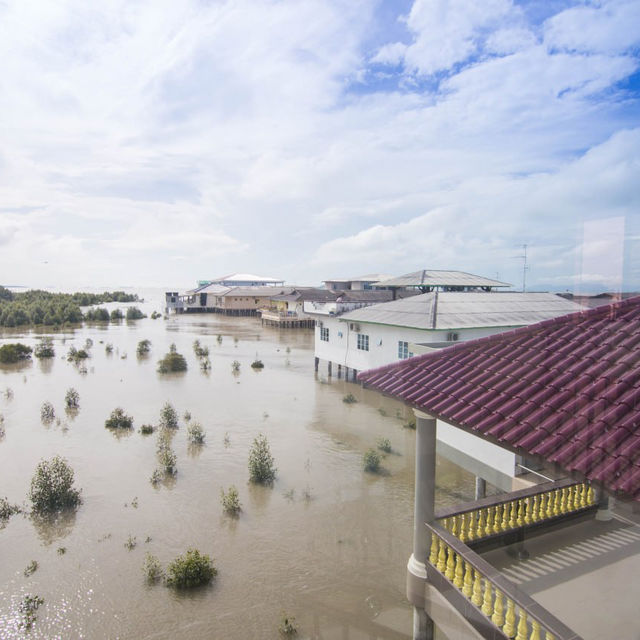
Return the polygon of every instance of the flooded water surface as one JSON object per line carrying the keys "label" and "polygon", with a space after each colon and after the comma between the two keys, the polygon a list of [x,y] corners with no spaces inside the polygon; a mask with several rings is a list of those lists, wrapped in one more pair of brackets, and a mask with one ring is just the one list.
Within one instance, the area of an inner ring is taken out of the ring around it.
{"label": "flooded water surface", "polygon": [[[95,325],[54,333],[55,359],[0,367],[0,393],[9,388],[14,393],[0,396],[6,436],[0,440],[0,496],[26,506],[31,478],[39,461],[60,454],[75,470],[76,486],[82,489],[82,505],[52,522],[15,514],[0,531],[0,638],[277,638],[282,613],[295,617],[299,638],[410,638],[413,614],[404,594],[407,559],[411,553],[415,432],[402,427],[411,414],[402,404],[313,370],[313,331],[262,328],[259,319],[203,315],[181,315],[163,319]],[[219,574],[210,586],[185,593],[145,582],[141,566],[148,551],[165,565],[192,546],[212,557]],[[142,423],[158,424],[161,407],[171,401],[181,418],[172,445],[177,455],[177,476],[154,485],[150,481],[156,462],[156,436],[138,433]],[[279,473],[272,488],[248,484],[247,458],[254,437],[266,435]],[[448,504],[473,497],[473,477],[439,459],[439,504]],[[391,440],[392,452],[384,457],[382,474],[363,472],[363,453],[382,437]],[[173,343],[189,362],[186,373],[164,375],[157,373],[157,362]],[[104,422],[116,406],[134,417],[134,430],[119,437],[104,427]],[[243,511],[237,519],[224,515],[219,492],[233,484],[238,488]],[[44,598],[31,631],[25,632],[20,605],[26,594]],[[185,411],[207,431],[204,446],[187,443]],[[82,348],[88,339],[93,341],[85,371],[65,359],[70,347]],[[197,339],[210,350],[211,371],[201,371],[191,344]],[[39,332],[0,333],[0,342],[20,341],[35,346]],[[80,393],[80,408],[76,415],[65,413],[64,396],[70,386]],[[52,402],[58,419],[46,426],[40,420],[40,406],[46,401]],[[150,355],[137,358],[136,346],[143,338],[151,341]],[[160,298],[138,305],[147,313],[163,307]],[[23,572],[33,559],[39,567],[30,577]],[[348,405],[341,400],[351,392],[359,401]],[[258,357],[265,369],[254,371],[250,365]],[[232,373],[232,361],[240,362],[240,372]]]}

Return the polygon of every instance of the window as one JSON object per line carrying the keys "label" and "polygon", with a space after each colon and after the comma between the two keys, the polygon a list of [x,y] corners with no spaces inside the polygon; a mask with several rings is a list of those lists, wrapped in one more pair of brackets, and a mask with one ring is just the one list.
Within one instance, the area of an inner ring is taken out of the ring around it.
{"label": "window", "polygon": [[364,334],[357,334],[357,349],[360,350],[369,351],[369,336]]}
{"label": "window", "polygon": [[320,340],[328,342],[329,340],[329,328],[322,327],[321,329],[320,327]]}

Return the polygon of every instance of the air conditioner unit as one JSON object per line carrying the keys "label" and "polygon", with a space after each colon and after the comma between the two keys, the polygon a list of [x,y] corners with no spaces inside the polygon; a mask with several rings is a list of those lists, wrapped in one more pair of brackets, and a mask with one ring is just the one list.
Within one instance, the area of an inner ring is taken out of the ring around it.
{"label": "air conditioner unit", "polygon": [[457,341],[458,341],[459,337],[459,334],[455,332],[449,332],[447,335],[447,341],[452,341],[450,342]]}
{"label": "air conditioner unit", "polygon": [[324,325],[323,326],[323,321],[317,321],[317,324],[318,328],[322,329]]}
{"label": "air conditioner unit", "polygon": [[351,331],[359,332],[360,330],[360,325],[356,323],[350,323],[349,327]]}

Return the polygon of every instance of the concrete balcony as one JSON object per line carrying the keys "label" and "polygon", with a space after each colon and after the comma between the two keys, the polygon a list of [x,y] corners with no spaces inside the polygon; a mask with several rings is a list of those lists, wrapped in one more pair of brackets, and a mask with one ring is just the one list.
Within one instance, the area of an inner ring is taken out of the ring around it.
{"label": "concrete balcony", "polygon": [[259,312],[261,316],[261,320],[263,325],[287,328],[295,328],[308,327],[312,328],[315,324],[314,318],[291,312],[283,312],[271,309],[261,309]]}

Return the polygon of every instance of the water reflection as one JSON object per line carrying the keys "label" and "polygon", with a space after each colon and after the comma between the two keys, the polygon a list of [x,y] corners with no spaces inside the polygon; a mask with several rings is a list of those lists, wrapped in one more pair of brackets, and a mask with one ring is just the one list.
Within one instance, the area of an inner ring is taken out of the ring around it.
{"label": "water reflection", "polygon": [[39,515],[31,514],[31,520],[35,530],[39,538],[44,545],[48,546],[57,541],[68,536],[71,532],[76,523],[77,510],[75,509],[67,509],[53,514]]}

